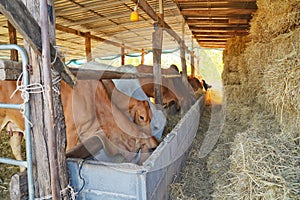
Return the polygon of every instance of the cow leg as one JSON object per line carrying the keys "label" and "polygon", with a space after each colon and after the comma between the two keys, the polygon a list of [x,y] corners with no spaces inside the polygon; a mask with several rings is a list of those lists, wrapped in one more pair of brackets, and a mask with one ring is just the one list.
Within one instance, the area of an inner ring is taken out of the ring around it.
{"label": "cow leg", "polygon": [[[20,132],[12,132],[12,134],[10,138],[10,145],[12,149],[12,152],[14,156],[16,159],[17,160],[22,160],[21,141],[22,143],[23,134]],[[26,169],[25,168],[20,166],[20,172],[22,172]]]}
{"label": "cow leg", "polygon": [[66,157],[81,158],[86,158],[96,154],[97,153],[103,148],[103,146],[102,142],[98,136],[93,136],[85,140],[80,144],[68,150],[66,154]]}

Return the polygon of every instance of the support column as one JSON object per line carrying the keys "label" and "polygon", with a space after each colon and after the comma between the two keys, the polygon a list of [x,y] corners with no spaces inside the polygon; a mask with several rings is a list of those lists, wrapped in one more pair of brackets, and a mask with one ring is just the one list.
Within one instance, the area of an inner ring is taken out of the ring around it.
{"label": "support column", "polygon": [[194,49],[193,36],[192,38],[192,49],[190,53],[191,65],[191,77],[195,77],[195,71],[194,56]]}
{"label": "support column", "polygon": [[161,105],[163,104],[162,99],[162,94],[161,87],[162,83],[161,68],[161,58],[162,48],[163,32],[162,28],[159,28],[153,32],[152,37],[153,47],[152,45],[153,51],[153,68],[154,82],[155,100],[155,104]]}
{"label": "support column", "polygon": [[145,58],[145,53],[144,49],[142,49],[141,59],[141,63],[143,66],[144,63],[144,58],[145,60],[144,56]]}
{"label": "support column", "polygon": [[125,51],[124,44],[122,44],[121,51],[121,65],[125,65]]}
{"label": "support column", "polygon": [[[7,22],[8,26],[9,38],[9,44],[17,44],[17,35],[16,30],[8,20]],[[14,61],[18,61],[18,51],[16,50],[10,50],[10,60]]]}
{"label": "support column", "polygon": [[87,36],[85,36],[85,44],[86,56],[87,62],[88,62],[92,61],[91,46],[91,37],[88,36],[90,36],[90,32],[87,32]]}
{"label": "support column", "polygon": [[[33,163],[34,167],[33,171],[34,177],[35,198],[43,198],[49,195],[52,195],[50,184],[58,191],[60,191],[68,186],[68,175],[65,155],[66,141],[65,126],[61,100],[60,95],[52,92],[54,112],[54,129],[56,142],[56,146],[50,150],[57,153],[56,162],[58,163],[54,169],[58,174],[58,178],[57,183],[53,182],[50,177],[49,144],[49,134],[45,126],[47,119],[45,110],[47,109],[44,103],[45,99],[43,93],[30,94],[31,116],[32,116],[31,121],[33,123],[32,132]],[[45,80],[43,76],[43,68],[48,66],[43,66],[40,53],[33,49],[27,41],[24,41],[24,46],[27,51],[29,59],[29,62],[32,66],[32,74],[30,77],[30,83],[37,83],[44,84]],[[50,42],[55,46],[55,27],[54,4],[54,0],[48,0],[48,5],[47,5],[49,25]],[[40,24],[40,8],[40,0],[23,0],[29,11],[36,21]],[[53,199],[58,199],[58,195],[56,191],[53,197]],[[60,83],[58,83],[54,86],[60,90]],[[65,196],[59,199],[69,199]],[[52,90],[48,86],[45,90]]]}

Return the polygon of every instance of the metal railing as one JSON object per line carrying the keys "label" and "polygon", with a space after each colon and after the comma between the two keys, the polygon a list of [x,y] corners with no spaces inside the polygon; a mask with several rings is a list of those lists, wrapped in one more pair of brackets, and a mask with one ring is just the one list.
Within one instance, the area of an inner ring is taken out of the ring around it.
{"label": "metal railing", "polygon": [[[31,134],[31,129],[30,122],[28,121],[30,118],[30,104],[29,102],[25,102],[25,107],[24,109],[23,104],[14,104],[0,103],[0,108],[14,109],[18,109],[20,110],[25,109],[24,112],[25,133],[26,147],[26,161],[22,161],[13,159],[5,158],[0,158],[0,163],[22,166],[27,168],[28,191],[28,196],[30,200],[34,200],[34,191],[33,172],[32,155]],[[19,51],[20,54],[22,59],[22,70],[23,74],[22,83],[25,87],[29,85],[29,74],[27,68],[28,62],[28,58],[25,50],[19,46],[14,44],[9,44],[7,45],[0,45],[0,50],[10,50],[14,49],[18,51]]]}

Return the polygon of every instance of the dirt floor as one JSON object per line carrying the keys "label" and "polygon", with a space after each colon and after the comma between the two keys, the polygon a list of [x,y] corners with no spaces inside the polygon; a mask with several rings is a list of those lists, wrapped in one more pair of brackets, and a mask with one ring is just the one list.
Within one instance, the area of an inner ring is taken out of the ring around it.
{"label": "dirt floor", "polygon": [[209,125],[210,123],[212,110],[213,110],[211,105],[206,105],[200,120],[199,128],[196,135],[187,158],[185,167],[182,170],[179,176],[176,181],[170,185],[170,200],[207,200],[212,199],[211,195],[213,191],[212,185],[209,181],[210,174],[207,169],[207,156],[203,157],[200,152],[201,147],[203,143],[205,137],[209,132]]}

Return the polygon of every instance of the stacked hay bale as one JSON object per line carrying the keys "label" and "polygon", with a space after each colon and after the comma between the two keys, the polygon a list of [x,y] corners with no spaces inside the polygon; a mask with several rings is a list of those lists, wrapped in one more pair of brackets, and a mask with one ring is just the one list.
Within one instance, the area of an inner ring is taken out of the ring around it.
{"label": "stacked hay bale", "polygon": [[[300,122],[300,10],[300,0],[262,0],[257,2],[258,9],[253,18],[250,31],[252,38],[236,38],[230,41],[224,53],[224,69],[223,76],[227,101],[226,108],[227,113],[226,120],[218,146],[209,156],[208,167],[212,175],[211,180],[214,185],[213,197],[217,199],[298,199],[300,195],[300,186],[299,182],[300,170]],[[238,74],[232,76],[233,71]]]}

